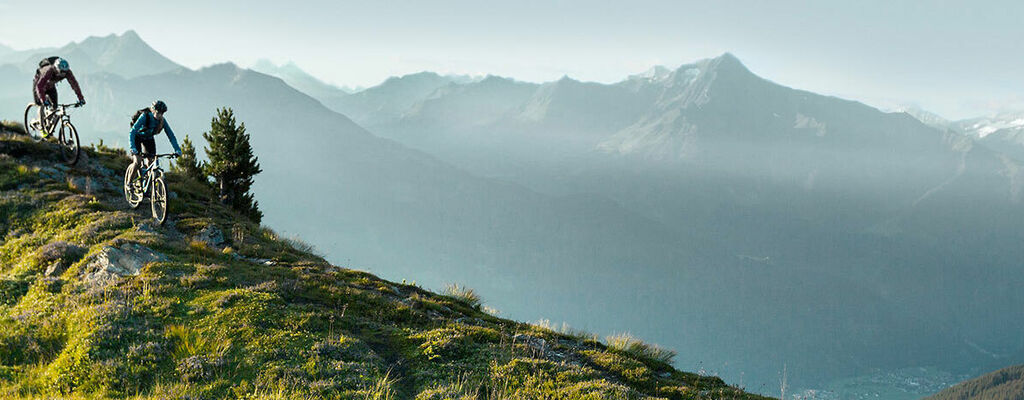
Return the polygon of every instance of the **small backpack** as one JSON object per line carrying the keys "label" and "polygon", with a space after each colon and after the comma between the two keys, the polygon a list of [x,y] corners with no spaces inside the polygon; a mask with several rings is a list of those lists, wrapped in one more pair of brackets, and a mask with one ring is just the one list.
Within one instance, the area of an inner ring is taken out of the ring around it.
{"label": "small backpack", "polygon": [[141,116],[147,112],[149,112],[149,108],[143,108],[135,112],[131,119],[131,123],[130,126],[133,127]]}
{"label": "small backpack", "polygon": [[43,59],[39,62],[39,69],[43,68],[50,65],[53,65],[59,57],[57,56],[50,56],[52,57],[47,57]]}
{"label": "small backpack", "polygon": [[40,60],[39,65],[35,73],[35,79],[38,80],[42,69],[47,66],[53,65],[59,57],[57,56],[51,56]]}
{"label": "small backpack", "polygon": [[[130,126],[134,127],[139,118],[141,118],[146,112],[151,112],[150,108],[144,108],[136,111],[132,117]],[[145,130],[142,132],[148,135],[149,133],[154,135],[160,133],[163,129],[165,123],[161,120],[157,126],[153,129],[148,132]]]}

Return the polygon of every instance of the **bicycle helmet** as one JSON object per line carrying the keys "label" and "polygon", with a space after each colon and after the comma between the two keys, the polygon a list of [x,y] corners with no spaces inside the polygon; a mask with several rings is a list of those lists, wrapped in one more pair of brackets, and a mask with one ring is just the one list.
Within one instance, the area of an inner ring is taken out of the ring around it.
{"label": "bicycle helmet", "polygon": [[55,60],[53,64],[58,72],[63,73],[65,73],[70,70],[69,64],[66,60],[62,58],[57,58],[59,59]]}
{"label": "bicycle helmet", "polygon": [[155,111],[162,113],[166,112],[167,108],[166,104],[162,101],[158,100],[153,102],[152,107]]}

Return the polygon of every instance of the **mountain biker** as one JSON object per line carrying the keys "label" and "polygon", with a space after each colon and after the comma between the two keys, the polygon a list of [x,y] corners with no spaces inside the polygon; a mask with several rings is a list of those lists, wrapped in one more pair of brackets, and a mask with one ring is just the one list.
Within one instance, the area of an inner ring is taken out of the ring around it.
{"label": "mountain biker", "polygon": [[58,94],[55,85],[66,78],[78,97],[78,106],[84,105],[85,101],[78,82],[70,68],[68,62],[62,58],[58,57],[49,57],[41,62],[39,67],[36,72],[33,85],[34,103],[40,108],[39,113],[40,129],[43,137],[47,137],[50,133],[45,131],[45,125],[44,121],[45,113],[45,109],[56,105],[58,101]]}
{"label": "mountain biker", "polygon": [[144,157],[152,162],[156,154],[156,150],[154,137],[162,131],[166,132],[167,137],[178,156],[182,154],[174,133],[164,117],[167,107],[163,101],[157,100],[149,108],[141,110],[129,134],[130,150],[132,157],[131,172],[130,176],[134,176],[140,166]]}

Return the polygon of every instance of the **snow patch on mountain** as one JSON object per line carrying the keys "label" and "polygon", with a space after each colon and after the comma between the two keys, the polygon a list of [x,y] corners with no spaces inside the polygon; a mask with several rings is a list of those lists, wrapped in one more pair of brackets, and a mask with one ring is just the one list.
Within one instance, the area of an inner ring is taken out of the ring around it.
{"label": "snow patch on mountain", "polygon": [[1012,133],[1024,132],[1024,113],[1006,113],[991,117],[987,117],[964,121],[960,123],[963,130],[968,134],[980,139],[997,132],[1002,131],[1006,131]]}
{"label": "snow patch on mountain", "polygon": [[795,118],[794,129],[805,129],[814,131],[817,137],[823,137],[827,134],[826,124],[820,122],[814,118],[800,113],[798,113]]}

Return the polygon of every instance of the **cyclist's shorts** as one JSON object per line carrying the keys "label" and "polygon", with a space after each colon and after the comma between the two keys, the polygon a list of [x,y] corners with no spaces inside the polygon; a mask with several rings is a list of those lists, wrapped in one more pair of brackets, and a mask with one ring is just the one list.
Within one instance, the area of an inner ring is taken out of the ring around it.
{"label": "cyclist's shorts", "polygon": [[136,137],[136,145],[142,148],[135,149],[138,153],[147,156],[152,156],[156,154],[155,138],[152,136],[148,137]]}
{"label": "cyclist's shorts", "polygon": [[[51,104],[58,104],[58,96],[56,88],[53,88],[46,91],[43,95],[49,100]],[[42,98],[40,100],[33,89],[33,97],[36,104],[43,104]]]}

